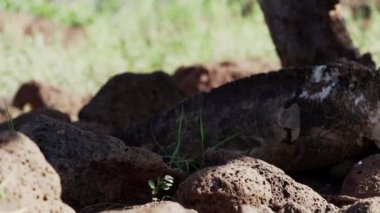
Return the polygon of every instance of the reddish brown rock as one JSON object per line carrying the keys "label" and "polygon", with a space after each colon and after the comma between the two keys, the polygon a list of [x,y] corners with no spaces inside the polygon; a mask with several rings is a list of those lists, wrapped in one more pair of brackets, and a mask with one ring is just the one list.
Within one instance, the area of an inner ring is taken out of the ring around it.
{"label": "reddish brown rock", "polygon": [[378,213],[380,209],[380,197],[371,197],[373,198],[369,198],[361,200],[350,206],[344,207],[343,207],[340,212],[345,213]]}
{"label": "reddish brown rock", "polygon": [[304,207],[300,204],[292,202],[288,202],[290,203],[287,203],[278,210],[275,212],[282,213],[296,213],[313,212],[323,212],[325,211],[317,210],[311,211]]}
{"label": "reddish brown rock", "polygon": [[80,109],[88,102],[88,98],[79,96],[75,93],[71,91],[61,88],[46,84],[42,82],[35,81],[31,81],[25,83],[20,87],[15,96],[12,105],[22,110],[26,105],[30,105],[31,109],[49,108],[53,109],[69,114],[71,118],[76,118]]}
{"label": "reddish brown rock", "polygon": [[356,202],[360,200],[357,198],[352,197],[343,195],[339,195],[335,196],[331,195],[324,195],[324,197],[328,202],[333,204],[337,206],[337,207],[341,207],[353,205]]}
{"label": "reddish brown rock", "polygon": [[2,132],[0,135],[0,206],[0,212],[28,212],[43,213],[48,212],[55,213],[59,213],[63,212],[68,213],[75,212],[61,201],[61,187],[59,177],[52,167],[49,165],[37,146],[27,138],[21,134],[13,132]]}
{"label": "reddish brown rock", "polygon": [[194,209],[200,212],[237,212],[240,205],[247,204],[255,206],[260,206],[264,204],[268,204],[272,196],[270,184],[256,170],[245,167],[233,165],[229,165],[212,167],[207,168],[196,173],[187,179],[179,186],[176,197],[180,203],[184,205],[185,207]]}
{"label": "reddish brown rock", "polygon": [[1,113],[0,114],[0,123],[2,123],[8,120],[7,119],[7,118],[5,114]]}
{"label": "reddish brown rock", "polygon": [[359,198],[367,198],[375,196],[380,196],[380,153],[369,157],[355,164],[346,178],[344,182],[342,187],[341,194]]}
{"label": "reddish brown rock", "polygon": [[322,195],[326,200],[326,196],[332,199],[327,201],[331,203],[338,206],[342,206],[342,204],[349,203],[349,199],[345,199],[348,197],[340,197],[334,196],[340,194],[341,187],[344,180],[350,171],[352,166],[357,162],[354,160],[345,160],[331,167],[322,169],[305,171],[291,174],[293,179],[294,179],[298,182],[308,186],[318,193]]}
{"label": "reddish brown rock", "polygon": [[213,63],[199,64],[179,67],[175,72],[173,76],[174,81],[176,84],[186,95],[191,96],[196,94],[200,92],[206,92],[218,87],[229,82],[255,74],[276,70],[280,67],[279,66],[270,64],[257,59],[253,60],[235,61],[211,62]]}
{"label": "reddish brown rock", "polygon": [[82,121],[79,121],[71,123],[78,128],[86,131],[90,131],[97,134],[110,135],[112,132],[112,128],[109,126],[103,125],[102,123],[90,122]]}
{"label": "reddish brown rock", "polygon": [[138,206],[134,206],[119,210],[104,211],[101,213],[195,213],[198,211],[187,209],[186,209],[178,203],[170,201],[163,201],[159,202],[154,202],[143,205]]}
{"label": "reddish brown rock", "polygon": [[128,128],[131,125],[144,120],[150,118],[157,113],[170,107],[182,100],[184,97],[174,84],[169,76],[162,72],[156,72],[149,74],[140,74],[126,73],[115,76],[108,81],[100,90],[92,100],[80,112],[79,117],[81,121],[99,123],[111,128],[115,132]]}
{"label": "reddish brown rock", "polygon": [[334,211],[337,209],[334,205],[330,204],[321,196],[310,188],[302,184],[298,183],[288,176],[280,169],[263,161],[249,157],[234,155],[230,155],[231,157],[229,161],[226,157],[226,151],[216,151],[214,152],[210,151],[205,154],[203,166],[212,166],[225,164],[230,165],[254,169],[270,184],[272,196],[270,197],[270,201],[267,205],[276,212],[282,209],[299,206],[299,207],[313,212],[316,211],[327,212]]}
{"label": "reddish brown rock", "polygon": [[44,39],[44,43],[49,44],[54,43],[52,42],[59,39],[63,44],[67,46],[75,44],[86,39],[87,33],[84,27],[80,26],[65,26],[56,22],[51,21],[43,18],[37,17],[33,17],[30,22],[25,25],[24,34],[29,36],[36,37],[40,36]]}
{"label": "reddish brown rock", "polygon": [[17,130],[22,124],[22,123],[26,122],[34,117],[41,115],[43,115],[68,123],[70,122],[70,118],[68,115],[58,111],[56,110],[43,108],[41,109],[37,109],[27,113],[21,114],[15,118],[9,119],[7,117],[7,121],[3,123],[0,123],[0,131],[9,130]]}
{"label": "reddish brown rock", "polygon": [[[159,155],[153,153],[143,148],[133,147],[128,147],[121,141],[115,138],[107,136],[96,135],[88,131],[83,131],[69,124],[44,116],[36,116],[21,124],[19,130],[30,137],[39,147],[46,158],[59,174],[61,178],[63,192],[62,199],[77,211],[90,206],[97,206],[97,204],[112,203],[123,204],[127,206],[144,204],[152,200],[151,190],[148,185],[148,180],[153,179],[167,175],[171,175],[174,179],[175,184],[171,190],[175,190],[176,184],[180,182],[183,177],[181,173],[167,166]],[[106,209],[110,206],[98,205],[104,209],[97,209],[97,211]],[[168,195],[174,191],[169,191]]]}
{"label": "reddish brown rock", "polygon": [[239,207],[239,211],[237,212],[242,213],[274,213],[269,207],[265,206],[256,207],[249,205],[243,205]]}

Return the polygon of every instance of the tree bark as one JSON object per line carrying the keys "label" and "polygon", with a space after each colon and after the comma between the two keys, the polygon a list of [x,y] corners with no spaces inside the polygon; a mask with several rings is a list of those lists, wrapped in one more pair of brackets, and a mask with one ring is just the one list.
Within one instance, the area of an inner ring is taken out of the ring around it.
{"label": "tree bark", "polygon": [[337,6],[340,0],[260,0],[259,2],[263,12],[278,54],[282,63],[283,67],[326,64],[343,58],[361,63],[371,67],[375,66],[370,54],[360,55],[358,50],[353,44]]}

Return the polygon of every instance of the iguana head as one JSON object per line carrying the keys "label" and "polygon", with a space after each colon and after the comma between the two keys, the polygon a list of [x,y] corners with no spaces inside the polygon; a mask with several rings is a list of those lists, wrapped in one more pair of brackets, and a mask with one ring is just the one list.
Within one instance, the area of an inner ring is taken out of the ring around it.
{"label": "iguana head", "polygon": [[348,127],[355,125],[361,125],[365,127],[363,134],[367,138],[375,141],[380,148],[380,75],[378,71],[354,63],[336,64],[313,67],[307,76],[305,83],[299,92],[298,98],[307,102],[312,103],[311,105],[318,105],[329,116],[341,119],[341,123],[346,123]]}
{"label": "iguana head", "polygon": [[281,134],[281,128],[286,127],[282,133],[283,139],[286,131],[290,134],[287,140],[275,140],[276,143],[263,143],[261,147],[253,150],[252,155],[272,163],[287,171],[294,171],[313,168],[320,168],[334,164],[344,159],[358,155],[374,142],[380,148],[380,74],[375,70],[356,64],[335,64],[305,68],[294,74],[302,80],[293,98],[284,105],[278,112],[279,124],[276,128]]}

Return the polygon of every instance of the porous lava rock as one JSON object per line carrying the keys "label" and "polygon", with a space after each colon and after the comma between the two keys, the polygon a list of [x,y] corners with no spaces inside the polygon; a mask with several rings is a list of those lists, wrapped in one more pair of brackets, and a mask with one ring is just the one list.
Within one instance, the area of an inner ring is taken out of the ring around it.
{"label": "porous lava rock", "polygon": [[344,181],[342,187],[341,194],[359,198],[367,198],[375,196],[380,196],[380,153],[366,158],[360,161],[353,166],[350,172]]}
{"label": "porous lava rock", "polygon": [[120,210],[104,211],[101,213],[196,213],[197,211],[189,209],[186,209],[178,203],[171,201],[162,201],[158,202],[152,202],[144,205],[128,207],[124,209]]}
{"label": "porous lava rock", "polygon": [[130,125],[144,120],[150,118],[157,113],[170,107],[182,100],[184,96],[173,83],[169,75],[168,75],[160,71],[149,74],[143,74],[125,73],[114,76],[106,83],[89,103],[80,112],[79,117],[81,121],[99,123],[110,127],[115,132],[128,128]]}
{"label": "porous lava rock", "polygon": [[[308,186],[318,193],[322,195],[326,198],[326,196],[331,196],[335,201],[339,203],[339,199],[336,195],[340,194],[342,184],[344,180],[350,171],[352,166],[356,163],[357,160],[347,160],[340,162],[336,165],[324,169],[312,170],[301,172],[295,174],[291,174],[292,178],[298,182]],[[342,199],[341,202],[344,203],[344,199]]]}
{"label": "porous lava rock", "polygon": [[36,116],[43,115],[68,123],[70,122],[70,118],[69,115],[53,109],[43,108],[39,109],[33,110],[32,111],[25,113],[19,115],[18,117],[14,118],[7,119],[6,122],[0,123],[0,131],[11,130],[16,130],[25,122],[26,122]]}
{"label": "porous lava rock", "polygon": [[211,167],[204,169],[194,174],[184,181],[179,187],[177,191],[176,197],[180,203],[189,208],[195,209],[200,212],[237,212],[240,205],[247,204],[255,206],[260,206],[264,204],[268,204],[272,196],[271,187],[267,180],[259,174],[259,172],[248,167],[234,165],[230,164],[230,165]]}
{"label": "porous lava rock", "polygon": [[21,124],[19,130],[28,136],[37,144],[48,161],[55,169],[61,178],[63,192],[62,199],[77,211],[90,206],[105,203],[121,203],[125,205],[138,205],[146,203],[152,200],[151,190],[148,185],[148,180],[154,180],[165,175],[171,175],[174,179],[175,185],[171,188],[175,190],[176,184],[180,182],[183,174],[167,166],[162,160],[160,156],[149,151],[144,148],[132,147],[128,147],[121,141],[115,138],[108,136],[97,135],[91,132],[81,130],[67,123],[44,116],[36,116]]}
{"label": "porous lava rock", "polygon": [[36,81],[30,81],[21,85],[16,94],[13,101],[13,106],[22,109],[29,104],[32,109],[48,108],[57,110],[70,115],[70,117],[74,119],[77,118],[79,111],[88,101],[88,97],[83,97],[73,92],[66,89],[46,84],[47,83]]}
{"label": "porous lava rock", "polygon": [[380,209],[380,197],[374,197],[370,198],[364,199],[358,201],[352,205],[341,208],[341,212],[344,213],[378,213]]}
{"label": "porous lava rock", "polygon": [[301,205],[297,203],[292,202],[288,202],[278,210],[275,212],[282,213],[297,213],[314,212],[323,212],[325,211],[317,210],[311,211]]}
{"label": "porous lava rock", "polygon": [[214,88],[218,87],[229,82],[255,74],[266,72],[278,69],[280,67],[277,65],[273,65],[258,59],[252,60],[230,61],[214,62],[184,66],[179,67],[175,72],[173,76],[173,79],[176,85],[188,96],[192,96],[200,92],[207,92]]}
{"label": "porous lava rock", "polygon": [[[204,160],[202,167],[206,167],[221,165],[227,165],[252,169],[257,171],[271,186],[271,196],[269,201],[266,205],[276,212],[285,208],[296,208],[305,209],[312,212],[316,211],[329,212],[335,211],[337,208],[333,205],[328,203],[324,198],[307,186],[297,182],[287,175],[280,169],[261,160],[245,156],[235,156],[229,160],[225,156],[226,151],[209,151],[205,153]],[[187,203],[192,201],[193,198],[191,198]],[[186,205],[185,205],[187,207],[191,207]],[[180,185],[179,189],[181,189]]]}
{"label": "porous lava rock", "polygon": [[237,212],[242,213],[274,213],[270,208],[266,206],[254,207],[255,206],[244,204],[246,205],[243,205],[239,207],[239,211]]}
{"label": "porous lava rock", "polygon": [[20,133],[6,131],[0,133],[0,212],[28,212],[43,213],[47,212],[56,213],[73,213],[75,211],[61,201],[61,189],[60,180],[58,175],[44,157],[35,143]]}
{"label": "porous lava rock", "polygon": [[77,121],[72,123],[74,126],[78,128],[86,131],[90,131],[96,134],[110,135],[113,131],[113,128],[107,125],[105,125],[101,123],[95,122]]}
{"label": "porous lava rock", "polygon": [[323,195],[323,196],[328,202],[333,204],[338,207],[341,207],[348,206],[352,205],[358,201],[360,200],[357,198],[352,197],[343,195]]}

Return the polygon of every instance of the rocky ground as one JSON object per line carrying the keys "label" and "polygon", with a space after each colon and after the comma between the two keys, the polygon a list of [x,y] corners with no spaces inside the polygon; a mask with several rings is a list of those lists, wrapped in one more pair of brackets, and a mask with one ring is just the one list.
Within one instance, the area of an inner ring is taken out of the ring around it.
{"label": "rocky ground", "polygon": [[159,71],[148,74],[125,73],[112,77],[94,97],[80,97],[74,92],[41,82],[33,81],[23,84],[14,96],[1,98],[5,104],[0,111],[0,212],[346,212],[378,212],[380,208],[380,157],[378,149],[380,142],[379,92],[380,74],[376,71],[353,63],[335,64],[325,66],[288,69],[261,74],[276,69],[258,61],[245,61],[239,62],[225,61],[178,68],[173,77]]}

